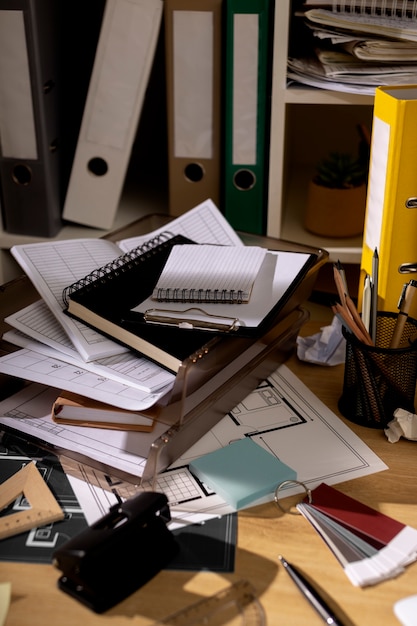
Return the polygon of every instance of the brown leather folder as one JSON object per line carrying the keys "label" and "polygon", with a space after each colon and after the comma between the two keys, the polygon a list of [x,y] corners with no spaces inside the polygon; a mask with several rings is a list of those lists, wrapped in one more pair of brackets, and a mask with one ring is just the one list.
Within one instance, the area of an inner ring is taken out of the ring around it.
{"label": "brown leather folder", "polygon": [[164,7],[165,31],[167,108],[169,199],[169,213],[177,217],[210,197],[218,207],[220,200],[221,138],[222,14],[222,0],[199,0],[198,5],[192,0],[165,0]]}

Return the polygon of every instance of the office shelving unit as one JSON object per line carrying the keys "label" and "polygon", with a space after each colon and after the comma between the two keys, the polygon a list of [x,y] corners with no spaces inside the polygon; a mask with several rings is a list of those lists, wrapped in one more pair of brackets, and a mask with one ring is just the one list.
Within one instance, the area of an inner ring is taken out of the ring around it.
{"label": "office shelving unit", "polygon": [[[361,237],[345,239],[329,239],[315,236],[307,232],[303,226],[303,211],[306,199],[307,184],[315,163],[330,150],[338,149],[356,150],[357,137],[354,126],[360,121],[371,125],[373,97],[287,85],[286,72],[294,13],[298,0],[275,0],[275,19],[274,30],[270,144],[269,185],[267,216],[267,235],[328,249],[331,260],[339,259],[345,263],[360,263]],[[112,230],[119,228],[141,217],[155,212],[167,213],[166,171],[160,175],[161,180],[159,185],[157,173],[154,181],[145,192],[137,183],[134,168],[131,168],[131,181],[127,180],[120,204]],[[21,273],[20,269],[11,257],[8,249],[15,244],[40,241],[40,238],[17,235],[3,231],[0,224],[0,279],[2,283]],[[106,231],[73,224],[65,226],[55,239],[103,236]],[[164,149],[159,137],[155,142],[160,150]]]}
{"label": "office shelving unit", "polygon": [[303,227],[303,212],[306,200],[307,185],[315,164],[330,151],[357,151],[356,123],[363,122],[371,127],[374,97],[291,85],[287,85],[286,73],[291,37],[296,0],[276,0],[275,11],[270,142],[269,187],[267,222],[268,235],[328,249],[332,261],[339,259],[345,263],[360,263],[362,237],[335,239],[320,237],[311,234]]}

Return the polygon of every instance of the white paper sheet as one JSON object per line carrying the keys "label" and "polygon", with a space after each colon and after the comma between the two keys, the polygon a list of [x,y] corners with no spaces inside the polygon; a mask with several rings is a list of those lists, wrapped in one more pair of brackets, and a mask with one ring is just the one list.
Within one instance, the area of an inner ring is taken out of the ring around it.
{"label": "white paper sheet", "polygon": [[11,248],[11,253],[31,280],[43,299],[64,329],[82,358],[87,361],[120,353],[128,350],[63,313],[65,308],[62,296],[63,290],[70,285],[83,278],[91,272],[106,265],[122,254],[148,241],[167,229],[174,234],[182,234],[198,243],[211,243],[227,245],[243,245],[241,240],[211,200],[207,200],[169,224],[143,236],[129,238],[115,244],[106,239],[86,239],[53,241],[16,245]]}
{"label": "white paper sheet", "polygon": [[[384,462],[305,386],[286,366],[282,365],[269,378],[250,394],[158,478],[156,488],[167,494],[171,506],[184,513],[185,520],[190,513],[221,515],[233,511],[222,499],[196,480],[188,470],[188,464],[194,458],[227,445],[231,441],[247,436],[297,471],[297,478],[312,489],[322,482],[332,485],[387,469]],[[142,474],[146,461],[145,457],[152,442],[167,427],[158,423],[153,433],[137,433],[55,425],[50,416],[50,403],[54,395],[49,388],[41,385],[31,385],[0,404],[0,423],[65,449],[71,449],[138,477]],[[285,489],[285,495],[292,495],[303,490],[297,486]],[[272,500],[274,494],[269,494],[254,504]]]}

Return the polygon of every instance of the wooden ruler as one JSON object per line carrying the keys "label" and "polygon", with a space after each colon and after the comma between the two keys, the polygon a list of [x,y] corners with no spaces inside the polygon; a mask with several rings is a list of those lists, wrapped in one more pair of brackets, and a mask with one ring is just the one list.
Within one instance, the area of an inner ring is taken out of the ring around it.
{"label": "wooden ruler", "polygon": [[0,512],[17,498],[22,495],[27,499],[30,505],[29,509],[0,516],[0,539],[8,537],[60,520],[64,519],[64,512],[53,495],[36,466],[34,462],[28,462],[24,467],[0,485]]}

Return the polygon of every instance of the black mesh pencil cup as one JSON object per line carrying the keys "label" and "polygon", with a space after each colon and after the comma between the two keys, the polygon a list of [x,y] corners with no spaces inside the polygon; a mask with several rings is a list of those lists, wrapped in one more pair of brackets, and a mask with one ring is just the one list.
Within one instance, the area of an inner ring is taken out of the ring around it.
{"label": "black mesh pencil cup", "polygon": [[408,317],[403,334],[400,348],[389,348],[397,317],[395,313],[378,313],[377,320],[376,346],[367,346],[343,327],[342,331],[346,341],[346,350],[343,392],[338,404],[340,412],[351,421],[364,426],[383,429],[392,420],[394,411],[399,408],[415,413],[414,404],[417,373],[417,320]]}

